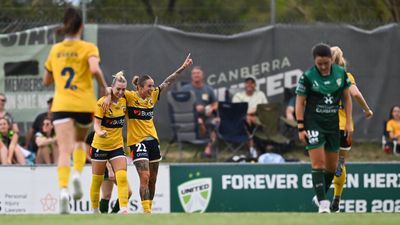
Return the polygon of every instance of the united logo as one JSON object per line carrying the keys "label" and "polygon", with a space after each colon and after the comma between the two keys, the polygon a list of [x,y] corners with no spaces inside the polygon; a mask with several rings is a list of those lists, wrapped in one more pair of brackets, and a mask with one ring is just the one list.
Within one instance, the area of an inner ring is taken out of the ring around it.
{"label": "united logo", "polygon": [[181,204],[185,212],[194,213],[192,212],[197,212],[201,213],[205,212],[208,206],[211,197],[212,189],[212,178],[200,178],[198,179],[191,180],[182,184],[178,186],[178,193]]}

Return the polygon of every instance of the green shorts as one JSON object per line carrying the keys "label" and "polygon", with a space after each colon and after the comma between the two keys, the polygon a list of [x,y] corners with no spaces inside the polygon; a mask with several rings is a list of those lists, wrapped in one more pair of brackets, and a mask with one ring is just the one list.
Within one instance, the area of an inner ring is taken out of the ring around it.
{"label": "green shorts", "polygon": [[339,151],[340,145],[340,134],[339,130],[335,133],[329,133],[323,132],[316,130],[307,130],[307,132],[308,136],[306,150],[310,150],[322,147],[323,146],[325,150],[335,152]]}

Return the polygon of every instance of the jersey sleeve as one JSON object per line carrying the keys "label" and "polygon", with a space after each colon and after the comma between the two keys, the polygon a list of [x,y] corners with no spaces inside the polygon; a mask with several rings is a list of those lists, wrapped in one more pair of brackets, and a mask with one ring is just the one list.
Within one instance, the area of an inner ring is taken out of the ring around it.
{"label": "jersey sleeve", "polygon": [[354,76],[350,73],[348,71],[347,75],[352,85],[356,85],[356,82]]}
{"label": "jersey sleeve", "polygon": [[104,98],[102,98],[97,101],[97,102],[95,111],[94,116],[99,119],[105,118],[104,117],[104,113],[105,114],[101,106],[103,102]]}
{"label": "jersey sleeve", "polygon": [[154,103],[154,104],[159,101],[160,96],[161,92],[160,94],[161,90],[160,87],[156,87],[154,91],[152,93],[152,100]]}
{"label": "jersey sleeve", "polygon": [[344,87],[343,85],[344,89],[345,89],[349,88],[352,84],[351,80],[350,79],[347,74],[348,73],[344,73]]}
{"label": "jersey sleeve", "polygon": [[307,96],[309,91],[309,86],[307,77],[306,77],[304,73],[300,78],[297,85],[295,93],[298,95],[305,96]]}
{"label": "jersey sleeve", "polygon": [[100,56],[99,51],[97,46],[93,44],[90,44],[88,48],[88,50],[87,54],[88,58],[92,57],[93,56],[98,58],[100,62]]}
{"label": "jersey sleeve", "polygon": [[394,130],[392,124],[392,122],[394,121],[390,120],[386,123],[386,131],[389,132],[393,132]]}

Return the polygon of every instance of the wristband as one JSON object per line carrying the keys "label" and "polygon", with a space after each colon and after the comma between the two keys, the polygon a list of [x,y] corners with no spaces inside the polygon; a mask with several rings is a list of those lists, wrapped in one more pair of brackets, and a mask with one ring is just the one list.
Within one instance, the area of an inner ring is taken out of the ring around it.
{"label": "wristband", "polygon": [[302,120],[297,120],[297,123],[300,124],[304,124],[304,121]]}
{"label": "wristband", "polygon": [[299,133],[300,132],[305,131],[305,130],[304,126],[303,128],[298,128]]}

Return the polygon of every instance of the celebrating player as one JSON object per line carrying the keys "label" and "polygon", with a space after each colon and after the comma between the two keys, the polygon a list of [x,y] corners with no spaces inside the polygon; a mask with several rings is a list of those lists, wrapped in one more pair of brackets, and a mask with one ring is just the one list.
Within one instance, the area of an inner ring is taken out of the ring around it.
{"label": "celebrating player", "polygon": [[[151,213],[152,203],[155,193],[155,189],[159,164],[161,157],[158,137],[153,120],[154,106],[158,101],[160,96],[160,92],[172,84],[183,70],[193,63],[189,53],[181,67],[165,79],[158,87],[154,87],[154,81],[149,75],[135,76],[132,82],[138,90],[134,91],[126,91],[125,96],[127,100],[128,129],[127,130],[127,144],[131,150],[132,159],[138,173],[140,181],[140,194],[144,213]],[[108,108],[109,104],[104,104],[104,108]]]}
{"label": "celebrating player", "polygon": [[104,112],[101,107],[102,103],[106,97],[103,97],[98,100],[95,114],[94,125],[95,134],[93,139],[92,146],[90,153],[92,164],[92,181],[90,190],[90,194],[93,212],[95,213],[99,213],[99,207],[100,187],[103,181],[107,161],[110,162],[115,173],[116,180],[118,185],[118,193],[120,212],[121,213],[127,214],[128,194],[127,169],[127,161],[123,147],[124,143],[123,142],[122,129],[125,123],[126,99],[122,98],[125,92],[127,84],[126,80],[121,71],[115,75],[112,83],[111,100],[111,104],[108,110]]}
{"label": "celebrating player", "polygon": [[[345,130],[346,122],[346,114],[341,104],[339,111],[339,119],[340,137],[341,135],[340,144],[339,159],[333,182],[334,184],[334,198],[331,205],[330,210],[333,212],[339,212],[339,204],[343,189],[344,184],[346,179],[346,173],[345,160],[349,151],[350,151],[352,143],[347,138]],[[373,113],[369,107],[362,94],[359,90],[356,85],[355,79],[351,73],[347,72],[347,75],[350,80],[351,84],[349,89],[351,96],[355,98],[357,102],[362,108],[367,119],[372,117]],[[346,68],[346,61],[340,48],[336,46],[332,47],[331,48],[333,64],[334,63]],[[350,122],[353,124],[353,121]]]}
{"label": "celebrating player", "polygon": [[43,83],[46,87],[54,82],[55,84],[55,91],[53,103],[51,111],[52,111],[57,143],[59,147],[58,170],[58,181],[60,189],[60,213],[64,214],[69,213],[69,194],[67,190],[70,172],[70,159],[72,151],[74,172],[72,179],[73,189],[73,199],[80,199],[82,196],[82,191],[80,179],[80,173],[82,172],[86,159],[86,153],[84,141],[88,130],[92,122],[96,104],[96,97],[94,94],[92,79],[93,75],[104,92],[107,86],[102,71],[99,66],[99,62],[100,58],[98,48],[93,44],[80,39],[83,28],[82,17],[79,11],[74,8],[68,8],[65,12],[63,26],[60,32],[65,35],[64,41],[56,44],[52,47],[45,65],[45,72]]}
{"label": "celebrating player", "polygon": [[349,90],[350,82],[344,69],[336,64],[332,64],[332,54],[329,46],[324,44],[317,44],[312,50],[315,65],[310,69],[304,72],[300,79],[296,89],[296,116],[298,124],[299,138],[302,142],[306,142],[312,168],[312,179],[315,192],[318,200],[319,210],[320,213],[330,213],[330,203],[326,196],[326,191],[330,188],[338,160],[338,152],[340,145],[339,141],[340,137],[338,112],[340,99],[344,102],[344,108],[347,120],[344,132],[347,136],[348,140],[351,140],[352,134],[352,104]]}

